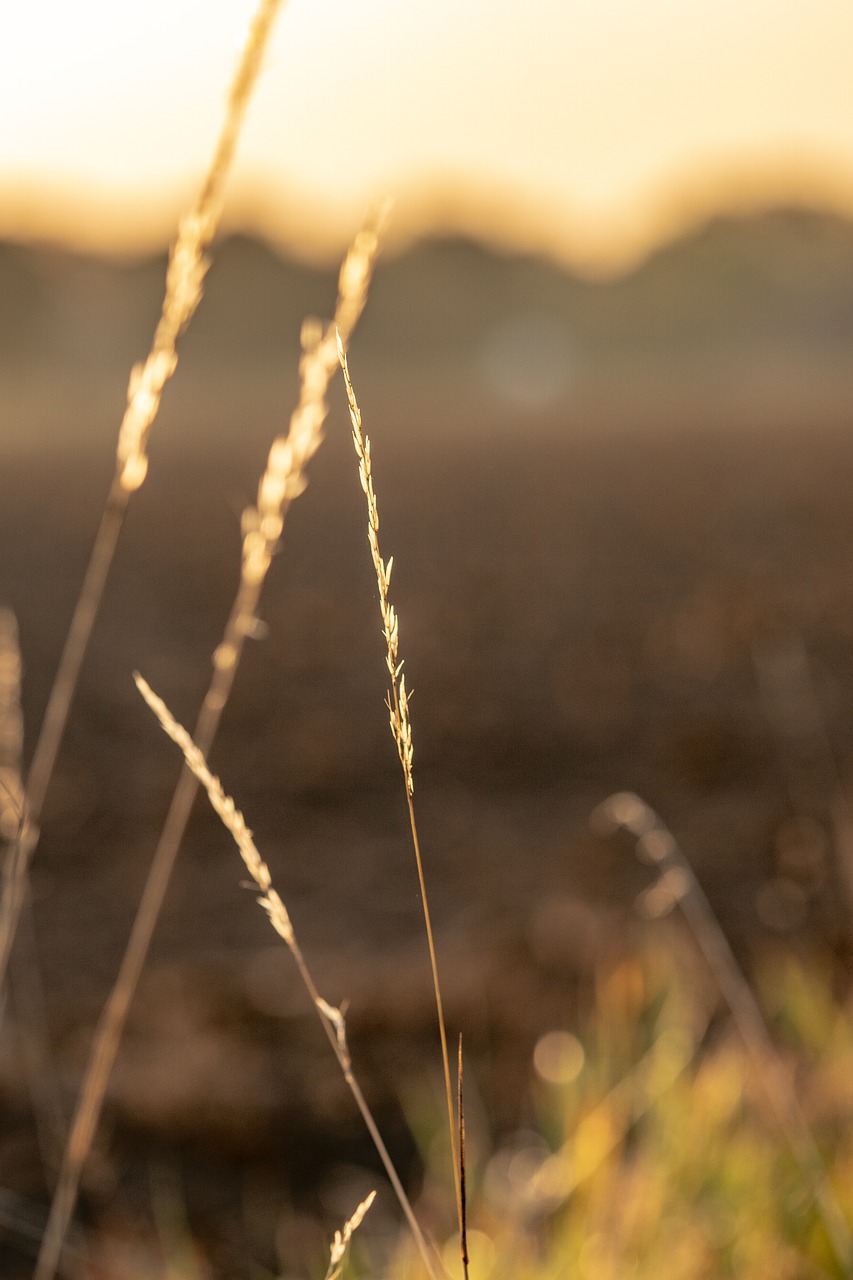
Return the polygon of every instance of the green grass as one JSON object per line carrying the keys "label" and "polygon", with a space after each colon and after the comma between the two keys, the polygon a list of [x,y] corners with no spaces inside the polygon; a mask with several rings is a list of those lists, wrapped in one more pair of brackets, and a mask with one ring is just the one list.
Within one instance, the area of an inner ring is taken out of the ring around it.
{"label": "green grass", "polygon": [[[686,963],[683,938],[675,956],[655,947],[597,975],[594,1000],[582,1024],[536,1052],[547,1079],[531,1063],[530,1127],[492,1151],[486,1134],[472,1141],[469,1230],[472,1274],[485,1280],[551,1280],[571,1276],[602,1280],[643,1277],[667,1280],[805,1278],[843,1275],[814,1203],[766,1105],[752,1062],[724,1010],[708,998],[708,975]],[[790,1073],[848,1220],[853,1216],[853,1134],[849,1121],[853,1091],[853,1010],[832,1000],[826,982],[792,960],[771,965],[763,987],[785,1066]],[[376,1273],[356,1258],[352,1274],[366,1277]],[[446,1211],[452,1214],[452,1187],[443,1186]],[[455,1240],[445,1248],[445,1259],[452,1270]]]}

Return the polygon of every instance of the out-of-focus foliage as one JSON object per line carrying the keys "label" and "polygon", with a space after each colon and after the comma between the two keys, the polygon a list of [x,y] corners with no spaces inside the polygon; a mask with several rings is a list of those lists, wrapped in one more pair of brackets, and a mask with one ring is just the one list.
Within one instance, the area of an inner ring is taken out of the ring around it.
{"label": "out-of-focus foliage", "polygon": [[[559,1280],[569,1275],[598,1280],[666,1276],[666,1280],[806,1278],[842,1275],[809,1192],[766,1106],[753,1066],[722,1008],[661,954],[629,960],[599,977],[588,1018],[578,1033],[554,1032],[540,1040],[531,1072],[530,1126],[494,1151],[481,1133],[471,1137],[469,1176],[471,1274],[482,1280]],[[760,984],[781,1054],[848,1220],[853,1220],[853,1136],[849,1123],[853,1093],[853,1025],[849,1012],[833,999],[828,982],[791,962],[769,970]],[[448,1242],[444,1257],[451,1275],[460,1273],[455,1239]],[[410,1262],[390,1274],[412,1275]]]}

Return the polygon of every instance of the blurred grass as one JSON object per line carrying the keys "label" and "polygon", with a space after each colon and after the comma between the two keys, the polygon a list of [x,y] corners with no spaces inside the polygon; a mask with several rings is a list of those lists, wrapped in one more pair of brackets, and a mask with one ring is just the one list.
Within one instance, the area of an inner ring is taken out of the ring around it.
{"label": "blurred grass", "polygon": [[[585,1015],[572,1027],[556,1027],[539,1039],[530,1067],[523,1126],[509,1136],[493,1137],[488,1112],[478,1099],[477,1076],[484,1063],[473,1062],[467,1072],[469,1242],[473,1276],[481,1280],[549,1280],[573,1275],[598,1280],[629,1276],[692,1280],[701,1277],[737,1277],[741,1280],[842,1276],[809,1192],[762,1102],[762,1093],[745,1050],[699,968],[685,962],[685,954],[652,947],[597,971],[591,986]],[[552,326],[561,311],[574,307],[575,338],[558,357],[573,360],[586,341],[586,367],[579,361],[572,413],[575,423],[587,413],[619,418],[627,409],[618,400],[601,399],[602,388],[624,385],[625,379],[612,374],[635,371],[648,384],[642,402],[646,416],[667,421],[664,411],[672,397],[670,362],[676,362],[692,406],[707,379],[704,347],[701,362],[695,354],[715,316],[728,341],[722,352],[736,370],[746,360],[748,325],[732,326],[731,317],[755,310],[755,286],[745,289],[737,271],[724,278],[713,259],[714,235],[720,235],[720,227],[694,244],[692,253],[714,288],[694,290],[699,301],[692,311],[691,295],[675,306],[672,281],[658,275],[664,303],[656,312],[665,322],[656,334],[658,349],[649,341],[649,277],[661,264],[642,270],[608,298],[575,282],[558,282],[537,268],[537,308],[549,289],[554,293],[547,318]],[[819,1146],[848,1221],[853,1217],[853,1136],[848,1132],[853,1090],[853,1023],[849,999],[841,1003],[833,993],[833,975],[827,968],[778,957],[759,971],[756,982],[785,1066]],[[389,281],[399,291],[392,308],[393,328],[374,342],[384,368],[396,356],[399,382],[386,378],[386,396],[396,412],[403,401],[400,389],[415,380],[402,356],[428,346],[409,321],[401,322],[402,300],[415,301],[445,379],[452,373],[451,388],[459,417],[475,380],[462,362],[464,333],[475,333],[470,317],[470,302],[482,303],[486,340],[470,349],[470,366],[491,377],[496,354],[505,356],[504,338],[519,328],[488,330],[496,307],[484,273],[494,273],[495,265],[473,246],[458,245],[417,255]],[[86,1235],[87,1261],[79,1267],[84,1280],[106,1275],[175,1280],[202,1280],[225,1273],[194,1226],[180,1181],[165,1168],[153,1173],[150,1200],[153,1232],[139,1223],[105,1215]],[[773,357],[758,362],[750,346],[754,396],[773,388],[775,397],[760,413],[746,398],[740,411],[761,421],[790,408],[784,399],[806,384],[810,387],[809,413],[816,403],[827,420],[834,422],[849,385],[844,334],[849,318],[845,292],[822,305],[834,325],[817,324],[808,308],[803,333],[776,332],[775,320],[786,311],[776,300],[797,292],[789,281],[784,291],[762,291],[774,339]],[[235,1253],[244,1250],[242,1273],[248,1280],[295,1280],[295,1276],[322,1276],[328,1264],[330,1238],[343,1219],[327,1205],[322,1222],[280,1204],[264,1207],[246,1193],[244,1243],[232,1242]],[[427,1082],[401,1078],[396,1082],[426,1170],[417,1208],[426,1230],[434,1235],[448,1230],[454,1216],[441,1105]],[[408,1240],[401,1240],[384,1186],[376,1209],[355,1238],[346,1268],[354,1280],[382,1275],[401,1280],[421,1275],[421,1265]],[[580,647],[570,630],[563,654],[565,669],[556,682],[566,707],[572,742],[586,731],[594,746],[603,733],[601,696],[586,700],[591,681],[576,678]],[[249,354],[257,363],[255,382],[269,390],[253,334],[235,323],[233,313],[230,327],[200,329],[188,345],[192,362],[193,342],[212,353],[197,382],[219,392],[218,372],[222,350],[233,356],[234,331],[242,332],[240,358]],[[273,297],[269,287],[270,264],[256,246],[237,242],[229,251],[242,259],[251,258],[263,287],[252,293],[248,319],[263,320],[267,354],[277,362],[284,344],[271,332],[270,317],[282,322],[281,315],[260,311],[258,296]],[[504,647],[512,630],[501,621],[480,627],[468,610],[463,627],[471,636],[471,650],[479,661],[486,636],[499,637]],[[342,1215],[351,1212],[365,1192],[366,1170],[353,1169],[341,1177]],[[694,665],[701,667],[711,625],[702,610],[679,630],[697,636]],[[517,647],[526,669],[535,669],[537,686],[525,710],[528,715],[538,689],[545,690],[549,704],[559,704],[541,680],[540,664],[531,663],[531,636],[521,633]],[[621,573],[635,585],[629,548],[638,546],[631,524],[615,540]],[[449,671],[434,693],[448,704],[446,724],[456,727],[459,710]],[[54,327],[78,364],[83,343],[78,327],[67,320]],[[833,378],[814,374],[816,358],[841,350],[844,369]],[[417,536],[442,577],[448,572],[443,556],[436,554],[437,539],[423,535],[422,524]],[[469,504],[477,524],[482,525],[482,442],[475,442],[479,505]],[[676,484],[668,506],[668,520],[691,500],[687,486]],[[444,1245],[444,1260],[451,1275],[460,1274],[455,1236]],[[698,742],[694,775],[715,774],[716,756],[709,761]],[[680,770],[687,770],[690,742],[682,735],[672,753]],[[454,297],[434,266],[446,258],[452,268],[447,278],[467,296]],[[580,539],[571,530],[571,552],[591,576],[595,561],[579,552]],[[646,465],[655,484],[662,470],[645,443]],[[505,504],[495,504],[500,526],[515,537]],[[512,614],[524,617],[517,594],[506,589],[507,569],[501,588],[512,601]],[[528,581],[530,567],[526,557],[517,555],[515,572]],[[561,475],[555,509],[567,506],[567,489]],[[727,399],[712,400],[710,412],[716,419],[724,415]],[[484,773],[497,787],[495,757],[487,758]],[[567,406],[555,399],[553,422],[562,425]],[[594,636],[587,658],[600,661],[601,637]],[[850,269],[850,238],[839,234],[840,248]],[[664,527],[660,541],[669,548],[682,543]],[[457,614],[457,600],[472,597],[470,587],[452,595],[452,613]],[[707,531],[704,520],[698,537],[702,558],[707,554]],[[586,499],[597,520],[602,520],[598,496]],[[631,316],[641,317],[636,327],[646,345],[634,343]],[[541,782],[543,765],[538,758],[530,765],[533,776]],[[776,226],[776,238],[790,232],[790,218]],[[766,226],[757,225],[762,248],[770,243]],[[89,396],[93,371],[81,364]],[[511,734],[507,756],[517,756],[517,738]],[[457,470],[465,446],[457,441],[454,454]],[[452,665],[459,670],[459,648],[451,646]],[[576,591],[567,612],[581,612]],[[54,375],[58,356],[52,352],[46,362]],[[493,750],[495,734],[489,725],[484,734]],[[459,335],[447,322],[448,315],[459,319]],[[741,395],[745,378],[729,378]],[[607,462],[607,484],[613,486],[613,463]],[[835,608],[842,593],[825,591]],[[528,508],[520,508],[519,524],[529,521]],[[681,406],[666,410],[680,423]],[[519,680],[509,679],[506,684],[518,694]],[[430,406],[421,404],[418,412],[429,418]],[[541,507],[542,486],[532,483]],[[639,486],[631,468],[629,490]],[[541,757],[555,757],[550,742]],[[749,586],[743,592],[751,605],[754,592]],[[265,700],[270,673],[262,675]],[[789,371],[790,349],[799,356]],[[613,316],[619,317],[624,329],[613,328]],[[439,753],[446,761],[448,748],[444,740]],[[713,457],[719,458],[716,436],[712,442]],[[270,1270],[272,1254],[278,1255],[279,1265]],[[101,346],[96,341],[88,345],[101,356]],[[429,497],[434,522],[439,509]],[[555,470],[549,443],[548,469]],[[847,579],[846,552],[840,570]],[[564,558],[558,557],[560,574],[565,574]],[[538,627],[550,645],[548,627]],[[526,703],[529,690],[522,690],[519,702]],[[655,541],[660,514],[654,511]],[[799,556],[803,540],[798,534],[795,541]],[[841,274],[834,270],[829,276],[837,284]],[[253,736],[258,725],[247,716]],[[703,469],[699,486],[708,487]],[[815,269],[803,274],[810,284]],[[644,493],[641,511],[650,506]],[[741,297],[749,300],[749,307],[740,307]],[[219,346],[208,339],[218,333]],[[763,465],[763,448],[755,451]],[[747,480],[750,500],[754,482]],[[252,1261],[255,1253],[267,1263]],[[812,370],[810,383],[803,370]],[[177,602],[186,608],[186,595]]]}
{"label": "blurred grass", "polygon": [[[578,1032],[558,1031],[539,1040],[531,1073],[528,1127],[492,1151],[486,1134],[471,1130],[469,1199],[472,1274],[485,1280],[553,1280],[572,1275],[598,1280],[628,1276],[696,1280],[701,1277],[804,1278],[841,1275],[814,1206],[764,1104],[745,1051],[725,1015],[708,1000],[703,978],[660,949],[651,949],[599,974],[589,1012]],[[769,968],[760,981],[781,1050],[847,1216],[853,1214],[853,1138],[848,1127],[853,1089],[853,1025],[849,1004],[835,1001],[827,978],[790,959]],[[413,1113],[432,1177],[430,1124]],[[366,1278],[377,1270],[355,1257],[351,1274]],[[388,1269],[393,1277],[413,1274],[405,1258]],[[445,1248],[445,1261],[453,1274],[455,1240]],[[452,1187],[440,1189],[451,1213]],[[440,1194],[427,1182],[426,1201]]]}

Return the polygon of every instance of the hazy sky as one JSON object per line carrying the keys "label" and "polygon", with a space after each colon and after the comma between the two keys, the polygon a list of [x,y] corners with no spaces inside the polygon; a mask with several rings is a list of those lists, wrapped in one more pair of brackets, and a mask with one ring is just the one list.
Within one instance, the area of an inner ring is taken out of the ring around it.
{"label": "hazy sky", "polygon": [[[853,211],[853,4],[846,0],[471,0],[292,0],[281,13],[231,185],[230,212],[306,249],[339,248],[375,194],[398,193],[398,223],[439,214],[458,226],[480,226],[498,239],[512,235],[605,265],[620,260],[725,194],[744,201],[801,193]],[[68,235],[105,248],[168,238],[176,211],[193,193],[211,150],[239,41],[254,6],[249,0],[45,0],[39,5],[7,0],[0,21],[0,233]]]}

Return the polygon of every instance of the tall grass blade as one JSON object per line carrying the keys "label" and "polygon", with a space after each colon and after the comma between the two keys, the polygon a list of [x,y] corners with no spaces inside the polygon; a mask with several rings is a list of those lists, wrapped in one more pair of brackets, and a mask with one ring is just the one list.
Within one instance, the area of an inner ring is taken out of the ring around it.
{"label": "tall grass blade", "polygon": [[60,660],[27,779],[26,816],[4,865],[2,902],[0,906],[0,989],[4,985],[8,962],[26,891],[28,867],[39,841],[41,814],[85,657],[131,496],[145,481],[148,464],[145,444],[158,412],[163,389],[177,368],[177,343],[199,305],[208,262],[206,255],[219,222],[225,186],[246,109],[257,79],[266,43],[282,0],[261,0],[245,42],[229,94],[225,118],[207,174],[192,210],[182,220],[170,257],[161,315],[147,360],[131,370],[127,405],[119,433],[115,474]]}
{"label": "tall grass blade", "polygon": [[[211,773],[202,752],[182,726],[175,720],[162,700],[156,696],[141,676],[135,675],[137,688],[169,737],[178,745],[183,753],[187,768],[206,791],[211,804],[236,843],[244,863],[261,894],[258,901],[267,914],[273,927],[289,948],[303,983],[320,1017],[324,1030],[382,1161],[430,1276],[435,1280],[435,1272],[426,1243],[407,1196],[371,1112],[355,1077],[347,1044],[345,1023],[342,1012],[321,997],[297,941],[287,909],[273,885],[268,866],[261,857],[243,817],[231,797],[225,794],[218,778]],[[344,1248],[336,1260],[333,1246],[331,1274],[335,1264],[341,1262],[349,1236],[361,1220],[363,1212],[348,1234],[344,1229]]]}
{"label": "tall grass blade", "polygon": [[464,1273],[468,1274],[469,1259],[467,1243],[467,1204],[465,1150],[465,1128],[463,1082],[463,1040],[460,1032],[458,1050],[457,1075],[458,1088],[457,1097],[457,1105],[459,1156],[460,1218],[460,1250]]}
{"label": "tall grass blade", "polygon": [[[361,416],[349,372],[345,341],[338,334],[338,354],[343,374],[351,418],[353,443],[358,462],[359,479],[366,499],[368,512],[368,538],[377,581],[390,687],[387,704],[391,732],[396,745],[404,780],[410,827],[422,903],[440,1036],[460,1242],[464,1234],[464,1218],[447,1037],[432,925],[414,806],[413,748],[408,696],[402,662],[399,656],[399,621],[388,594],[393,560],[384,561],[380,552],[378,506],[373,483],[370,439],[363,434]],[[467,1277],[467,1261],[462,1247],[463,1268]]]}
{"label": "tall grass blade", "polygon": [[16,616],[9,608],[0,608],[0,842],[12,842],[16,838],[24,814],[24,793],[22,779],[23,732],[23,716],[21,708],[21,681],[22,667]]}
{"label": "tall grass blade", "polygon": [[[56,1169],[65,1139],[65,1122],[59,1085],[49,1059],[44,997],[28,900],[25,896],[23,907],[26,912],[21,946],[6,988],[0,992],[0,1004],[13,993],[19,1008],[28,1010],[28,1018],[19,1020],[16,1028],[19,1051],[23,1062],[35,1121],[37,1140],[45,1172],[52,1173]],[[0,607],[0,843],[14,843],[24,822],[26,801],[22,776],[24,725],[21,703],[22,662],[16,617],[12,610]]]}

